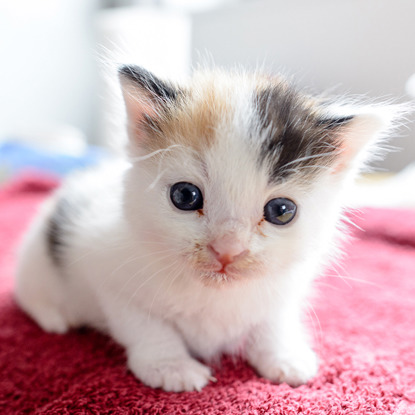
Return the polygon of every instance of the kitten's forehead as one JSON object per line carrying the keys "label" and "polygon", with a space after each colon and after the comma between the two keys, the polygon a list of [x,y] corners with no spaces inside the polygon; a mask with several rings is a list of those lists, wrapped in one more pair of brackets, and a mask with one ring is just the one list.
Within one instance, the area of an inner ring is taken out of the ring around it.
{"label": "kitten's forehead", "polygon": [[263,204],[267,194],[268,184],[268,173],[266,168],[258,163],[257,152],[253,150],[248,137],[242,140],[242,135],[247,133],[243,130],[230,131],[225,128],[218,130],[214,141],[204,154],[204,160],[207,166],[208,186],[207,193],[215,196],[216,202],[210,209],[216,218],[222,217],[242,218],[250,216],[257,217],[261,215]]}
{"label": "kitten's forehead", "polygon": [[[266,168],[268,172],[268,181],[276,183],[292,178],[311,180],[334,161],[339,151],[339,145],[336,130],[350,119],[326,119],[319,103],[315,100],[298,92],[284,80],[280,78],[268,78],[254,74],[233,74],[216,72],[210,73],[202,72],[194,76],[190,84],[183,88],[183,92],[171,107],[159,126],[163,137],[156,143],[164,148],[177,144],[192,148],[207,157],[214,148],[217,157],[226,157],[230,166],[249,164],[247,159],[257,161],[251,167],[261,172]],[[233,158],[238,158],[234,163]]]}
{"label": "kitten's forehead", "polygon": [[169,107],[167,116],[163,118],[158,126],[162,132],[161,139],[154,143],[165,147],[177,144],[190,147],[197,151],[206,151],[214,142],[217,138],[217,133],[218,129],[225,125],[230,125],[232,119],[235,113],[235,96],[230,83],[219,77],[204,73],[193,78],[191,83],[184,88],[184,93]]}

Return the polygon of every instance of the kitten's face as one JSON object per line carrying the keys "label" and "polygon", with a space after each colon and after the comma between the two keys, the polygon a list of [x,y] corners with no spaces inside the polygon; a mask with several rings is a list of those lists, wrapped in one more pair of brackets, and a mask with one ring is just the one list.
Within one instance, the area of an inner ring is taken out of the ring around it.
{"label": "kitten's face", "polygon": [[[170,255],[184,267],[183,272],[190,273],[207,284],[212,284],[248,278],[256,278],[269,273],[284,273],[299,260],[316,251],[319,240],[327,229],[327,223],[334,224],[331,219],[332,201],[329,192],[315,184],[305,188],[294,180],[279,184],[269,184],[269,175],[265,169],[259,169],[248,147],[243,150],[239,144],[225,154],[219,142],[201,157],[183,149],[178,149],[153,165],[146,163],[145,172],[150,174],[144,183],[138,178],[143,176],[143,171],[133,169],[130,173],[130,182],[128,199],[134,221],[139,221],[139,231],[148,245],[152,240],[151,248],[165,255]],[[182,195],[187,208],[188,193],[194,190],[193,186],[197,187],[195,204],[202,198],[203,207],[193,210],[183,210],[175,206],[175,191]],[[293,203],[295,210],[292,220],[288,211],[286,219],[279,212],[284,206],[280,199]],[[265,219],[264,208],[278,213]],[[146,190],[153,184],[153,180],[160,176],[152,190]],[[158,162],[163,173],[159,176]],[[183,183],[193,185],[180,188]],[[270,209],[275,204],[274,210]]]}
{"label": "kitten's face", "polygon": [[[260,78],[211,75],[197,78],[186,89],[178,90],[158,81],[157,97],[147,79],[145,86],[153,91],[146,101],[126,101],[130,119],[131,148],[138,157],[155,152],[151,158],[133,159],[132,167],[127,176],[125,202],[126,212],[144,243],[143,247],[167,264],[173,262],[180,273],[199,279],[206,285],[217,285],[253,278],[284,275],[301,263],[325,250],[334,230],[338,212],[336,195],[348,159],[340,157],[345,143],[340,139],[347,129],[352,117],[329,117],[327,110],[308,98],[295,92],[283,81]],[[132,81],[141,83],[135,73]]]}

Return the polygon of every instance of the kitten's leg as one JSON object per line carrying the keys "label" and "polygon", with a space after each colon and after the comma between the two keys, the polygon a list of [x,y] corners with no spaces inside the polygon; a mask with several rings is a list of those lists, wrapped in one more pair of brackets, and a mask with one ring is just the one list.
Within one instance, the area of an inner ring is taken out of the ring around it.
{"label": "kitten's leg", "polygon": [[52,262],[47,247],[46,240],[47,222],[50,215],[54,208],[54,202],[51,198],[47,203],[43,205],[40,214],[32,225],[24,240],[19,254],[19,258],[16,275],[15,297],[19,305],[47,332],[62,333],[66,332],[69,327],[63,312],[63,295],[64,291],[62,286],[63,282],[58,270]]}
{"label": "kitten's leg", "polygon": [[316,355],[309,345],[306,332],[302,325],[298,311],[287,308],[263,323],[253,329],[250,335],[246,350],[246,357],[250,364],[257,370],[260,375],[277,383],[281,383],[285,382],[293,386],[297,386],[305,383],[317,374],[318,367],[318,363]]}
{"label": "kitten's leg", "polygon": [[129,309],[119,304],[117,307],[112,307],[113,311],[108,316],[109,329],[113,337],[126,348],[129,368],[137,378],[149,386],[175,392],[201,390],[212,378],[210,369],[190,356],[180,335],[171,325],[164,321],[150,316],[146,313]]}

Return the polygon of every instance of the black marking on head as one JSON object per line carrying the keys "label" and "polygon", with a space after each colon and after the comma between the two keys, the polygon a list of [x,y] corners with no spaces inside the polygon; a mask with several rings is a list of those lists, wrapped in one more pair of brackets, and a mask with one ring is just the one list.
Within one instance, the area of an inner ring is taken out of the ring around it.
{"label": "black marking on head", "polygon": [[326,168],[332,165],[341,150],[341,143],[339,135],[340,129],[345,126],[353,117],[330,118],[322,116],[324,109],[313,99],[299,92],[294,88],[286,83],[281,82],[257,92],[257,106],[262,125],[262,131],[268,134],[263,143],[259,158],[259,164],[267,163],[270,167],[270,182],[279,182],[285,180],[288,176],[295,175],[302,178],[312,178]]}
{"label": "black marking on head", "polygon": [[53,262],[56,265],[62,265],[62,255],[64,250],[67,245],[66,241],[67,239],[67,227],[71,220],[71,211],[73,210],[67,200],[61,197],[57,202],[55,209],[49,220],[46,236],[48,249]]}
{"label": "black marking on head", "polygon": [[344,116],[342,117],[324,117],[320,119],[317,120],[317,124],[323,126],[324,126],[329,129],[335,128],[346,125],[348,123],[355,117],[351,116]]}
{"label": "black marking on head", "polygon": [[154,75],[150,72],[138,66],[134,65],[125,65],[119,68],[119,75],[126,78],[134,84],[147,91],[151,93],[155,97],[161,99],[173,101],[178,97],[180,91],[167,82],[161,80]]}

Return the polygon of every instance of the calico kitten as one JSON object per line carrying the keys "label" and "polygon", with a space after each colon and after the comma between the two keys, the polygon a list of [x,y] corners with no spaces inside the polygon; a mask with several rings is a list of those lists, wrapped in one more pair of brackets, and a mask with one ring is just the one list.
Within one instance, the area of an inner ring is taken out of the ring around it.
{"label": "calico kitten", "polygon": [[211,370],[197,358],[208,362],[224,353],[239,353],[263,376],[273,381],[299,385],[316,375],[318,364],[302,322],[302,312],[313,281],[332,251],[341,213],[341,195],[345,184],[360,167],[372,145],[390,124],[393,117],[393,108],[378,106],[347,106],[303,94],[281,78],[246,73],[198,72],[185,86],[166,82],[137,66],[124,66],[119,71],[128,120],[129,144],[128,157],[70,177],[45,204],[26,237],[21,250],[17,274],[16,297],[22,308],[47,332],[63,333],[73,327],[88,325],[105,331],[126,348],[129,369],[146,385],[176,392],[202,389],[212,379]]}

